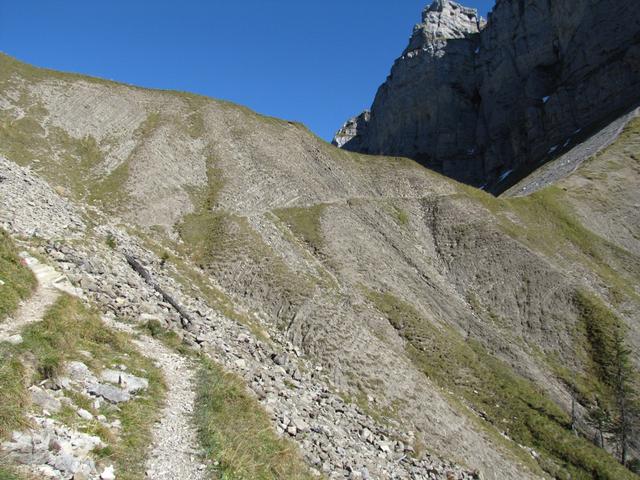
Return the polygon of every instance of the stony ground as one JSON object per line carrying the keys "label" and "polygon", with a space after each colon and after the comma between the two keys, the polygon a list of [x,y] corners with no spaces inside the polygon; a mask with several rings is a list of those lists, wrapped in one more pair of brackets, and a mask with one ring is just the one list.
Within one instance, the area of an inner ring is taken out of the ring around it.
{"label": "stony ground", "polygon": [[[65,242],[56,239],[56,233],[66,231],[59,218],[71,218],[74,225],[82,225],[86,212],[69,202],[65,202],[44,182],[27,170],[3,161],[1,187],[17,195],[22,191],[28,191],[28,208],[12,207],[5,215],[3,227],[18,235],[32,234],[38,228],[38,252],[56,267],[37,268],[34,260],[28,260],[45,278],[64,283],[57,271],[62,272],[104,313],[107,324],[133,334],[131,328],[116,321],[115,316],[141,323],[155,318],[179,332],[187,343],[205,352],[228,369],[241,375],[272,416],[273,427],[278,433],[296,441],[309,464],[318,474],[330,478],[467,479],[476,478],[476,474],[426,455],[420,461],[412,455],[415,443],[414,432],[404,430],[399,423],[380,424],[355,405],[347,402],[338,394],[321,367],[316,365],[283,337],[272,336],[268,341],[256,338],[249,329],[210,307],[201,299],[190,296],[161,266],[162,261],[122,229],[113,225],[99,226],[80,241]],[[194,402],[193,379],[194,370],[188,360],[153,339],[142,337],[136,341],[141,352],[151,357],[162,370],[169,389],[161,420],[154,429],[154,440],[147,465],[149,478],[204,478],[206,467],[198,457],[195,428],[190,421]],[[25,323],[37,321],[57,295],[45,283],[16,317]],[[87,454],[86,450],[69,452],[65,466],[45,458],[38,471],[53,478],[64,478],[65,473],[82,466]],[[137,258],[154,279],[151,285],[130,267],[125,254]],[[185,311],[180,312],[158,296],[157,286],[171,293]],[[13,442],[3,446],[9,451],[20,451],[24,443],[33,440],[16,432]],[[81,365],[71,365],[71,369],[86,384],[91,384],[91,374]],[[103,480],[109,480],[112,470],[97,472],[93,463],[87,463],[88,476],[100,474]],[[19,330],[19,325],[9,321],[11,333]],[[43,421],[43,429],[58,428]],[[14,205],[24,205],[19,198],[14,198]],[[46,225],[50,235],[36,226]],[[108,238],[114,240],[115,249],[108,245]],[[45,402],[54,401],[45,391]],[[98,442],[91,437],[82,444]],[[27,190],[19,187],[25,183],[31,187]]]}
{"label": "stony ground", "polygon": [[[159,480],[202,479],[207,478],[206,466],[200,459],[201,450],[198,446],[196,432],[192,421],[195,400],[194,385],[194,377],[197,367],[191,360],[173,351],[159,341],[146,335],[138,336],[134,342],[145,355],[152,359],[161,370],[167,386],[166,400],[158,422],[153,431],[153,441],[146,466],[146,477]],[[130,326],[106,317],[107,324],[115,329],[129,333],[133,336],[137,332]]]}
{"label": "stony ground", "polygon": [[[615,170],[604,162],[586,176],[584,165],[566,181],[530,196],[499,200],[438,176],[409,160],[357,155],[333,148],[296,123],[260,116],[238,106],[185,94],[144,90],[93,79],[38,70],[0,56],[0,151],[8,160],[0,159],[0,224],[14,235],[25,236],[105,313],[142,325],[152,319],[177,332],[191,348],[211,356],[228,371],[238,374],[269,413],[275,431],[297,443],[312,469],[332,477],[407,478],[461,472],[437,457],[459,460],[491,479],[536,478],[565,467],[567,455],[562,446],[577,440],[565,427],[571,412],[571,375],[594,377],[576,295],[585,291],[628,327],[634,365],[640,366],[638,326],[639,256],[637,141],[618,150]],[[596,455],[588,428],[578,451]],[[538,421],[561,437],[529,431]],[[556,411],[555,418],[538,414],[551,404]],[[597,462],[615,469],[613,456]],[[417,461],[412,451],[434,453]],[[526,385],[525,392],[500,388]],[[583,417],[590,400],[576,409]],[[563,376],[558,365],[571,371]]]}
{"label": "stony ground", "polygon": [[57,287],[62,284],[63,277],[50,266],[40,264],[38,260],[25,252],[22,256],[23,261],[32,269],[38,282],[37,288],[33,295],[28,302],[24,303],[15,314],[4,322],[0,324],[0,341],[16,342],[20,342],[20,331],[27,325],[41,320],[43,315],[46,311],[55,301],[58,297],[61,290]]}

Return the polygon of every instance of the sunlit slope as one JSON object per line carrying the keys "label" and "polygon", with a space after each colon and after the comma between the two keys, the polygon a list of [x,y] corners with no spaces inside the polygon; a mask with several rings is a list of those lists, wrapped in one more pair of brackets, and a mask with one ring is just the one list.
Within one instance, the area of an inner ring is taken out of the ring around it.
{"label": "sunlit slope", "polygon": [[632,352],[632,362],[637,370],[640,263],[638,208],[637,130],[630,128],[611,149],[619,149],[612,168],[604,156],[595,158],[570,178],[528,197],[501,200],[443,178],[406,159],[362,156],[335,149],[298,124],[261,116],[233,104],[180,93],[153,91],[92,79],[35,69],[4,56],[0,58],[0,153],[18,163],[31,166],[67,195],[110,212],[185,258],[189,269],[202,269],[237,308],[257,314],[268,328],[284,330],[301,350],[319,360],[331,373],[336,388],[374,414],[396,417],[417,433],[416,451],[430,450],[484,471],[486,478],[528,478],[550,475],[590,478],[594,470],[606,478],[633,478],[613,457],[570,431],[571,396],[578,398],[579,427],[587,438],[594,433],[585,418],[597,399],[614,409],[615,399],[606,374],[612,353],[609,332],[619,328]]}

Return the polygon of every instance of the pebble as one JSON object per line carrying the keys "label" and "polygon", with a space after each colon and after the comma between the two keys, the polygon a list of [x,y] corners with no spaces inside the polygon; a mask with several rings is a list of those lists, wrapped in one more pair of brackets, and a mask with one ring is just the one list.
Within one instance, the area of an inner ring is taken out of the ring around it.
{"label": "pebble", "polygon": [[93,416],[91,413],[84,409],[79,409],[77,412],[78,416],[83,419],[87,421],[89,421],[93,420],[94,417]]}
{"label": "pebble", "polygon": [[24,340],[23,341],[23,337],[19,334],[15,334],[17,335],[13,335],[8,338],[7,337],[7,342],[12,345],[16,346],[22,344]]}

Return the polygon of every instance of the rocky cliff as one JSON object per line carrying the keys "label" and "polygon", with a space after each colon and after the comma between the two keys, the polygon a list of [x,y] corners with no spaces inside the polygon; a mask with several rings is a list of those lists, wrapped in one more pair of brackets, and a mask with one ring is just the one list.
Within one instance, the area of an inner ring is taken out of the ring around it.
{"label": "rocky cliff", "polygon": [[408,156],[457,180],[498,191],[571,146],[578,140],[640,101],[640,10],[632,0],[573,0],[558,2],[543,0],[498,0],[485,26],[474,11],[447,0],[438,0],[424,10],[421,23],[416,26],[407,48],[393,66],[390,75],[377,93],[369,116],[352,119],[338,134],[336,144],[343,148],[364,153]]}

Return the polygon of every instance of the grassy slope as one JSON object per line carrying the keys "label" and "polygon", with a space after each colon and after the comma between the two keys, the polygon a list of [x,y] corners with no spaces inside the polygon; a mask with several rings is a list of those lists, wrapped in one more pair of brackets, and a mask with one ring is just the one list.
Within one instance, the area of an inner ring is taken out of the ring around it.
{"label": "grassy slope", "polygon": [[[466,400],[482,409],[497,426],[507,419],[509,433],[523,443],[535,447],[548,456],[551,462],[545,468],[581,478],[595,468],[607,479],[608,471],[623,475],[610,457],[603,458],[601,453],[583,442],[578,445],[568,435],[566,415],[546,399],[539,390],[476,345],[472,345],[450,332],[442,332],[423,319],[415,320],[415,312],[396,305],[399,299],[373,298],[372,302],[394,323],[400,326],[399,331],[409,342],[409,353],[418,367],[444,387],[453,388],[462,393]],[[562,268],[578,265],[597,276],[605,287],[604,308],[615,316],[608,304],[615,306],[629,300],[637,302],[637,295],[630,284],[637,283],[637,276],[619,266],[632,264],[635,260],[630,254],[587,228],[577,219],[562,189],[551,187],[529,197],[502,200],[463,186],[456,186],[459,196],[476,205],[483,205],[491,213],[486,221],[494,221],[503,232]],[[183,219],[180,231],[194,260],[204,267],[237,252],[247,257],[249,262],[265,264],[274,273],[262,283],[274,282],[278,290],[287,290],[289,297],[303,297],[313,290],[313,280],[300,282],[300,277],[290,272],[241,217],[211,212],[222,187],[221,174],[213,164],[209,170],[209,189],[198,193],[200,209]],[[43,114],[35,106],[23,123],[6,126],[0,136],[12,141],[1,143],[0,147],[11,159],[27,161],[32,152],[51,147],[39,142],[43,137],[36,120]],[[320,205],[280,210],[275,213],[316,252],[322,248],[323,240],[320,219],[324,208]],[[95,151],[91,139],[69,141],[60,133],[56,148],[69,152],[71,159],[79,160],[81,168],[74,171],[70,186],[78,190],[91,170]],[[34,81],[49,78],[77,78],[72,76],[33,69],[0,56],[0,62],[11,62],[6,71],[16,69],[26,77],[35,77]],[[108,198],[110,192],[119,192],[127,172],[120,172],[111,183],[101,183],[102,192],[91,199]],[[368,158],[349,154],[326,147],[327,151],[347,162],[361,162],[366,169]],[[593,359],[584,335],[576,335],[589,364]],[[400,226],[408,224],[407,213],[399,211],[394,214]],[[424,337],[429,335],[438,340],[422,351]],[[196,136],[203,127],[196,121],[192,127]],[[391,319],[395,309],[404,312],[401,318]],[[455,359],[452,366],[441,360],[449,356]],[[490,379],[487,386],[478,390],[485,378]],[[498,408],[492,407],[494,397],[499,397]],[[566,372],[557,371],[559,378],[567,379]],[[397,168],[404,168],[406,164],[399,162]],[[406,322],[415,324],[410,328],[405,327]],[[7,80],[0,73],[0,83]],[[59,170],[68,169],[71,162]],[[591,316],[585,322],[593,321]]]}
{"label": "grassy slope", "polygon": [[[460,334],[446,327],[435,327],[418,313],[412,306],[388,293],[367,292],[368,298],[377,309],[385,315],[406,343],[407,352],[411,359],[426,376],[464,400],[466,404],[490,425],[489,432],[504,432],[517,443],[534,449],[541,455],[540,466],[555,478],[589,480],[597,472],[597,478],[610,480],[634,478],[633,474],[622,467],[607,453],[572,432],[568,415],[545,396],[541,389],[518,375],[506,364],[488,353],[479,343],[464,339]],[[514,452],[535,471],[539,468],[532,462],[529,454],[516,448]],[[499,444],[505,444],[504,439],[494,433],[494,439]]]}
{"label": "grassy slope", "polygon": [[10,238],[4,231],[0,230],[0,280],[5,283],[0,286],[0,323],[8,315],[15,311],[20,301],[26,299],[31,293],[36,285],[36,280],[31,271],[20,263],[17,250],[13,242]]}
{"label": "grassy slope", "polygon": [[232,374],[226,373],[217,365],[209,361],[204,361],[198,376],[197,398],[195,420],[199,430],[199,438],[209,458],[218,462],[222,478],[232,480],[276,480],[280,479],[305,480],[313,478],[300,456],[296,446],[289,441],[276,435],[271,426],[271,422],[267,414],[260,406],[256,399],[248,394],[242,379]]}
{"label": "grassy slope", "polygon": [[[105,404],[99,412],[95,410],[89,398],[78,394],[71,396],[76,404],[96,415],[104,414],[111,419],[118,418],[123,427],[117,438],[97,421],[82,421],[72,409],[65,407],[56,417],[64,423],[87,433],[101,437],[110,447],[96,453],[105,461],[116,466],[119,473],[118,478],[132,480],[144,478],[144,465],[146,450],[151,440],[151,429],[158,416],[164,394],[164,387],[160,372],[151,361],[141,356],[126,336],[106,328],[97,313],[83,305],[79,300],[68,296],[62,296],[45,315],[42,322],[28,326],[22,334],[24,341],[19,347],[0,343],[0,438],[4,439],[13,431],[29,426],[25,416],[30,408],[27,387],[44,379],[54,377],[59,374],[65,362],[75,360],[87,363],[94,371],[122,364],[127,366],[129,372],[149,379],[149,390],[115,409]],[[87,359],[81,352],[89,352],[92,359]]]}

